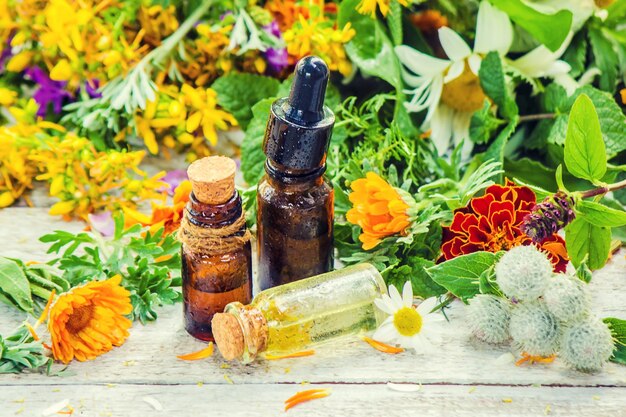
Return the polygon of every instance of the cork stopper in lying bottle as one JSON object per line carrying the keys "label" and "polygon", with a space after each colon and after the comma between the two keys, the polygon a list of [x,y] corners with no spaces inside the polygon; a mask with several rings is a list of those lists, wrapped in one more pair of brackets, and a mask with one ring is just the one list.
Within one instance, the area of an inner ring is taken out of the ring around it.
{"label": "cork stopper in lying bottle", "polygon": [[211,322],[213,335],[218,348],[224,359],[229,360],[237,359],[246,363],[251,362],[255,358],[257,354],[262,352],[266,349],[268,340],[268,329],[267,322],[261,311],[253,307],[245,306],[238,302],[233,302],[226,306],[224,313],[216,313]]}
{"label": "cork stopper in lying bottle", "polygon": [[198,200],[203,203],[215,205],[225,203],[233,196],[235,189],[235,180],[236,164],[232,159],[222,156],[210,156],[195,161],[187,168],[187,173],[192,186],[193,193]]}

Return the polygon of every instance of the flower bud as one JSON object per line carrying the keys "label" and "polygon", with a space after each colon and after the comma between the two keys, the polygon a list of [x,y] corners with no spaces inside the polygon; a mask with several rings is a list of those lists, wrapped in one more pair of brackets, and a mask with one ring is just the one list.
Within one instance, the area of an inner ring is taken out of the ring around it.
{"label": "flower bud", "polygon": [[546,254],[542,252],[532,244],[528,246],[518,246],[514,247],[504,254],[495,266],[496,278],[497,283],[502,291],[509,297],[519,300],[534,300],[538,298],[543,294],[549,279],[552,275],[553,269],[552,265]]}
{"label": "flower bud", "polygon": [[496,344],[502,343],[509,339],[510,303],[506,300],[492,295],[482,294],[474,297],[469,301],[469,305],[467,309],[467,317],[472,333],[479,339],[487,343]]}
{"label": "flower bud", "polygon": [[550,313],[544,303],[539,301],[531,302],[521,303],[514,307],[511,314],[510,325],[509,331],[514,342],[520,350],[534,356],[548,356],[553,354],[557,351],[560,334],[560,326],[556,317]]}
{"label": "flower bud", "polygon": [[532,239],[534,243],[539,243],[573,221],[575,217],[575,212],[573,211],[574,199],[563,191],[559,191],[553,195],[547,197],[540,203],[534,206],[530,214],[526,215],[521,226],[522,231]]}
{"label": "flower bud", "polygon": [[612,354],[614,349],[614,343],[612,337],[611,332],[606,324],[596,318],[592,318],[568,327],[564,332],[561,342],[561,349],[560,356],[565,362],[569,366],[580,371],[591,372],[600,370],[604,363],[608,361]]}
{"label": "flower bud", "polygon": [[580,280],[563,275],[555,275],[549,282],[543,297],[547,307],[550,312],[563,322],[568,323],[574,320],[585,317],[589,313],[590,302],[584,284]]}

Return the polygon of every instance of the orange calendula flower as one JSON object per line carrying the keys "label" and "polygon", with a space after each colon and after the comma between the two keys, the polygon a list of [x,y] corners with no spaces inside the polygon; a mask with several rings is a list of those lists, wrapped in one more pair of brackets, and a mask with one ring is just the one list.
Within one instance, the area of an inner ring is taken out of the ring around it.
{"label": "orange calendula flower", "polygon": [[439,28],[449,25],[447,17],[443,16],[439,11],[435,10],[425,10],[425,11],[411,15],[410,19],[413,24],[423,32],[429,34],[436,33]]}
{"label": "orange calendula flower", "polygon": [[353,208],[348,211],[346,215],[348,221],[361,227],[363,231],[359,238],[363,245],[364,250],[372,249],[380,243],[382,238],[397,234],[404,235],[410,223],[408,212],[409,206],[403,199],[398,190],[393,187],[374,172],[368,172],[365,178],[358,179],[350,184],[353,191],[349,196],[349,200],[353,203]]}
{"label": "orange calendula flower", "polygon": [[131,313],[132,307],[130,300],[130,293],[120,285],[121,276],[117,275],[105,281],[92,281],[82,286],[76,287],[58,297],[50,308],[48,319],[48,329],[50,333],[52,345],[52,352],[55,359],[68,364],[74,358],[80,361],[91,360],[109,351],[115,346],[121,346],[129,335],[128,330],[131,326],[131,321],[124,316]]}

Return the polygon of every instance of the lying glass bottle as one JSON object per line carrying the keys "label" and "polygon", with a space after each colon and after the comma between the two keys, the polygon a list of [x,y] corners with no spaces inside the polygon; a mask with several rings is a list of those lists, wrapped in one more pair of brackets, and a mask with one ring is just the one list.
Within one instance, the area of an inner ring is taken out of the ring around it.
{"label": "lying glass bottle", "polygon": [[237,359],[244,363],[250,363],[260,354],[282,355],[300,351],[306,348],[333,339],[375,329],[384,320],[384,315],[375,307],[374,300],[387,292],[384,280],[378,271],[371,264],[361,264],[272,288],[259,293],[248,306],[235,301],[227,305],[223,313],[215,315],[212,322],[214,338],[223,357],[228,360]]}

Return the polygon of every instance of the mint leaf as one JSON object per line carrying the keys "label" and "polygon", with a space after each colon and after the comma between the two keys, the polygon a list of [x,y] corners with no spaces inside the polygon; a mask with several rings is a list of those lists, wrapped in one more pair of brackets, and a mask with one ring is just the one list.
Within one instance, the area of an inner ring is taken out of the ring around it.
{"label": "mint leaf", "polygon": [[465,302],[480,292],[480,278],[483,273],[494,265],[497,259],[497,255],[489,252],[476,252],[469,254],[460,256],[444,262],[427,269],[427,271],[435,282],[440,285]]}
{"label": "mint leaf", "polygon": [[485,94],[491,98],[498,107],[503,116],[510,119],[518,114],[518,109],[514,99],[513,99],[508,91],[503,69],[501,60],[497,52],[493,51],[488,53],[482,62],[479,72],[480,84]]}
{"label": "mint leaf", "polygon": [[241,168],[243,175],[245,181],[250,185],[256,184],[264,176],[264,166],[266,158],[262,148],[267,121],[274,98],[269,98],[256,103],[252,108],[253,117],[246,131],[241,147]]}
{"label": "mint leaf", "polygon": [[33,302],[28,279],[18,264],[14,261],[8,258],[0,257],[0,296],[0,300],[23,311],[30,312],[33,310]]}
{"label": "mint leaf", "polygon": [[611,229],[607,227],[601,227],[593,225],[582,218],[577,218],[565,228],[566,236],[566,246],[569,257],[575,267],[577,267],[586,259],[591,270],[596,270],[603,267],[608,258],[611,241]]}
{"label": "mint leaf", "polygon": [[589,31],[589,38],[596,64],[599,70],[601,71],[599,84],[601,89],[612,93],[614,91],[617,81],[619,60],[611,42],[598,28],[591,28]]}
{"label": "mint leaf", "polygon": [[252,117],[252,106],[262,99],[276,96],[279,86],[279,81],[273,78],[254,74],[233,72],[222,76],[216,80],[211,86],[218,94],[218,104],[233,115],[237,120],[241,128],[245,130]]}
{"label": "mint leaf", "polygon": [[573,16],[571,12],[567,10],[560,10],[554,14],[544,14],[526,5],[520,0],[490,0],[491,3],[501,10],[508,14],[511,20],[526,30],[536,39],[552,51],[556,51],[560,47],[567,36],[571,28]]}
{"label": "mint leaf", "polygon": [[356,65],[366,74],[380,78],[392,85],[399,92],[403,87],[400,70],[400,65],[393,49],[393,45],[378,19],[373,19],[368,15],[362,15],[355,9],[361,0],[346,0],[341,3],[338,15],[338,27],[344,27],[348,22],[355,29],[356,35],[346,46],[346,52],[351,61]]}
{"label": "mint leaf", "polygon": [[505,159],[504,166],[506,177],[514,179],[517,184],[520,180],[529,184],[541,187],[547,190],[556,191],[557,187],[554,175],[554,169],[550,169],[534,159],[526,158],[522,158],[518,160],[513,160]]}
{"label": "mint leaf", "polygon": [[606,318],[602,321],[606,323],[611,331],[613,338],[615,341],[615,349],[613,355],[610,359],[613,362],[621,364],[626,366],[626,320],[615,318]]}
{"label": "mint leaf", "polygon": [[598,181],[604,176],[607,168],[605,146],[602,136],[599,119],[592,101],[587,95],[581,94],[576,100],[569,115],[564,154],[564,160],[568,170],[574,176],[594,182]]}
{"label": "mint leaf", "polygon": [[434,262],[420,257],[412,256],[407,259],[407,264],[395,267],[389,271],[385,278],[387,283],[396,286],[401,293],[404,284],[407,280],[411,282],[414,295],[426,298],[440,295],[445,293],[446,289],[434,282],[425,269],[433,266]]}
{"label": "mint leaf", "polygon": [[577,215],[586,221],[596,226],[603,227],[618,227],[626,225],[626,212],[622,210],[618,210],[598,203],[582,200],[576,206]]}
{"label": "mint leaf", "polygon": [[[573,38],[570,44],[564,53],[561,59],[568,63],[570,65],[571,69],[569,73],[572,77],[579,77],[586,69],[586,59],[588,46],[588,42],[584,31],[579,31]],[[558,84],[549,84],[553,86]]]}
{"label": "mint leaf", "polygon": [[474,112],[471,119],[470,126],[470,139],[475,143],[484,143],[488,142],[491,136],[497,129],[504,122],[496,117],[491,110],[490,101],[486,100],[481,110]]}

